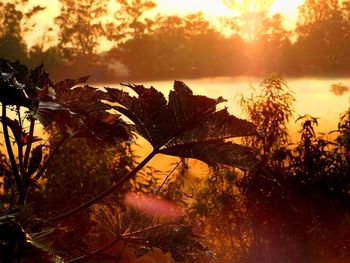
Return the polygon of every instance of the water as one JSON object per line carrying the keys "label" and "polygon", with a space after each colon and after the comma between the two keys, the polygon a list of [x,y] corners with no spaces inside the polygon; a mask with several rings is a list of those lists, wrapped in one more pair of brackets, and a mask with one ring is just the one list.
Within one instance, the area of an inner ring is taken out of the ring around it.
{"label": "water", "polygon": [[[294,92],[294,96],[296,100],[294,104],[295,112],[294,117],[290,124],[291,133],[294,137],[300,128],[300,123],[294,123],[297,118],[305,114],[320,118],[317,130],[319,132],[325,133],[336,129],[340,114],[345,111],[350,107],[349,92],[344,93],[342,96],[337,96],[330,92],[331,85],[341,83],[346,86],[350,87],[350,78],[335,78],[331,79],[309,78],[286,79],[287,86]],[[230,113],[240,117],[245,117],[238,103],[238,94],[250,95],[252,91],[251,86],[258,88],[263,79],[244,77],[228,78],[209,78],[182,80],[193,90],[194,94],[203,95],[215,98],[221,96],[229,101],[223,106],[227,106]],[[164,80],[160,81],[153,81],[140,83],[146,87],[153,86],[162,92],[166,95],[172,88],[173,84],[173,80]]]}
{"label": "water", "polygon": [[[300,123],[295,123],[295,121],[300,115],[309,114],[312,116],[320,118],[316,132],[325,133],[337,129],[340,113],[346,111],[350,106],[349,98],[350,92],[345,93],[341,96],[337,96],[330,92],[331,85],[341,83],[346,86],[350,86],[350,78],[335,78],[331,79],[311,78],[286,79],[287,86],[293,91],[296,101],[294,105],[295,113],[289,125],[290,135],[295,142],[300,136],[297,131],[300,129]],[[230,113],[242,118],[246,118],[245,117],[238,103],[238,94],[250,95],[252,91],[251,86],[258,88],[263,79],[259,78],[239,77],[231,78],[221,77],[215,78],[191,79],[182,79],[193,91],[196,95],[204,95],[214,98],[221,96],[228,100],[223,106],[227,106]],[[177,161],[177,158],[166,156],[156,156],[150,163],[150,165],[160,170],[171,170],[169,164]],[[173,85],[173,80],[164,80],[160,81],[153,81],[138,83],[136,84],[142,84],[146,87],[153,86],[167,96]],[[141,140],[135,150],[141,159],[151,151],[151,146],[145,141]],[[195,169],[191,169],[194,174],[206,176],[207,172],[206,167],[200,161],[191,160],[191,167],[195,167]],[[120,88],[120,85],[109,84],[98,86],[106,86]]]}

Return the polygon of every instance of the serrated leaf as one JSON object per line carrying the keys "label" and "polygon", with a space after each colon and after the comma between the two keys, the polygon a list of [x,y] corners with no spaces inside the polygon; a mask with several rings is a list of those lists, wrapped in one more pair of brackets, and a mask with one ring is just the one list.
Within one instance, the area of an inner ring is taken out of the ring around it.
{"label": "serrated leaf", "polygon": [[183,157],[196,158],[209,163],[222,163],[236,166],[245,169],[251,169],[251,167],[256,161],[253,154],[248,148],[224,141],[229,138],[256,135],[256,126],[245,120],[240,119],[229,114],[227,109],[217,110],[216,105],[224,101],[222,97],[214,99],[203,96],[192,95],[194,94],[183,82],[174,81],[174,90],[170,91],[168,102],[165,98],[163,94],[152,87],[148,89],[140,85],[123,84],[137,93],[138,97],[130,96],[127,92],[116,89],[106,88],[113,100],[111,101],[120,104],[113,107],[127,117],[135,124],[137,133],[143,137],[151,143],[155,150],[161,153]]}
{"label": "serrated leaf", "polygon": [[79,84],[86,83],[87,79],[88,81],[89,76],[85,76],[77,79],[66,79],[55,84],[54,87],[55,90],[58,95],[62,94],[62,93],[66,92],[72,88],[73,87]]}
{"label": "serrated leaf", "polygon": [[196,235],[193,231],[193,226],[185,225],[163,225],[165,226],[154,227],[147,231],[142,231],[142,235],[136,235],[137,238],[133,239],[133,235],[131,234],[132,237],[129,239],[129,243],[135,247],[137,253],[147,253],[147,248],[151,249],[155,247],[160,248],[163,253],[170,252],[172,256],[176,261],[181,262],[195,262],[200,256],[205,257],[211,256],[212,254],[208,248],[200,243],[201,236]]}
{"label": "serrated leaf", "polygon": [[254,168],[257,163],[257,160],[254,153],[251,148],[243,146],[230,142],[226,142],[220,139],[211,141],[197,142],[187,144],[179,145],[168,147],[160,151],[160,153],[170,155],[181,157],[197,159],[209,164],[214,165],[218,163],[237,167],[243,170],[250,170]]}
{"label": "serrated leaf", "polygon": [[[110,99],[110,95],[107,93],[87,85],[85,86],[72,89],[67,89],[60,92],[57,96],[57,100],[63,105],[70,109],[70,111],[74,112],[74,117],[73,119],[77,125],[67,124],[67,131],[71,131],[72,137],[82,137],[93,138],[113,144],[120,139],[127,140],[130,138],[129,129],[125,123],[120,118],[119,114],[108,113],[107,110],[111,109],[111,106],[101,101]],[[107,118],[109,122],[105,122]]]}
{"label": "serrated leaf", "polygon": [[28,235],[27,242],[31,244],[42,251],[54,254],[61,252],[60,250],[55,247],[60,247],[56,244],[59,243],[59,236],[68,232],[65,228],[47,228],[37,232],[31,233]]}
{"label": "serrated leaf", "polygon": [[69,119],[71,114],[71,112],[66,108],[56,102],[48,101],[40,101],[38,106],[33,116],[35,119],[39,120],[44,127],[46,127],[52,124],[52,122],[57,122],[59,123]]}

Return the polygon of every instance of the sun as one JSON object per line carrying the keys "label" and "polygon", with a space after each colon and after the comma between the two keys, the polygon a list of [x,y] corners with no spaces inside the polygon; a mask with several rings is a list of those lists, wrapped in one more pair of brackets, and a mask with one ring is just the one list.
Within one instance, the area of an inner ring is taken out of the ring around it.
{"label": "sun", "polygon": [[157,10],[164,14],[171,14],[184,15],[195,12],[202,12],[208,17],[231,16],[237,15],[238,14],[237,10],[232,9],[227,6],[223,1],[219,0],[175,0],[177,1],[171,0],[155,0],[157,6]]}
{"label": "sun", "polygon": [[237,10],[241,13],[251,13],[266,12],[270,14],[280,13],[286,15],[288,15],[296,12],[298,7],[305,1],[303,0],[287,0],[289,1],[283,0],[221,0],[228,8]]}
{"label": "sun", "polygon": [[274,1],[275,0],[222,0],[225,5],[232,9],[239,10],[240,14],[251,13],[255,13],[264,12],[269,10]]}
{"label": "sun", "polygon": [[241,28],[245,39],[249,40],[253,40],[260,29],[263,19],[265,15],[273,15],[277,13],[281,14],[285,18],[284,23],[285,28],[290,29],[294,28],[297,20],[298,14],[298,7],[305,1],[303,0],[238,0],[221,0],[227,8],[238,11],[241,18]]}

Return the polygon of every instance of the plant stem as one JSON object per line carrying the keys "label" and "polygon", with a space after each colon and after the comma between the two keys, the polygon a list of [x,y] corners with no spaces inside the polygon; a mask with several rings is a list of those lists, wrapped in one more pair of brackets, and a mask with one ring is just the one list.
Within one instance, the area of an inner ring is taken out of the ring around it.
{"label": "plant stem", "polygon": [[110,242],[108,243],[104,246],[94,251],[79,257],[71,260],[65,261],[65,263],[75,263],[84,261],[101,253],[102,253],[110,248],[120,240],[122,238],[119,236],[115,238]]}
{"label": "plant stem", "polygon": [[2,103],[2,121],[4,137],[7,150],[10,161],[14,176],[17,187],[19,194],[17,202],[18,205],[23,205],[25,202],[25,191],[23,186],[22,183],[15,159],[11,145],[8,129],[7,122],[6,118],[7,120],[6,104]]}
{"label": "plant stem", "polygon": [[25,153],[24,158],[24,164],[23,164],[26,170],[28,167],[28,165],[29,157],[31,149],[33,136],[34,135],[35,119],[32,118],[30,122],[30,126],[29,133],[28,137],[30,141],[28,142]]}
{"label": "plant stem", "polygon": [[46,170],[49,164],[53,158],[53,157],[57,152],[58,150],[66,139],[68,137],[64,136],[63,136],[52,151],[46,161],[41,168],[37,173],[34,178],[37,180],[39,180]]}
{"label": "plant stem", "polygon": [[[119,253],[117,259],[117,263],[119,262],[126,247],[128,243],[131,238],[131,236],[135,234],[134,230],[135,230],[137,226],[140,221],[136,220],[135,219],[135,223],[133,225],[129,234],[122,236],[125,240],[125,241],[122,248]],[[160,191],[165,184],[168,179],[174,171],[175,171],[182,161],[181,159],[170,172],[163,181],[161,185],[158,188],[156,192],[148,204],[147,206],[148,208],[154,198],[158,195]],[[150,228],[149,230],[151,230]],[[152,219],[151,220],[152,222]],[[141,232],[142,234],[142,231]]]}
{"label": "plant stem", "polygon": [[47,221],[52,222],[62,220],[62,219],[72,215],[85,209],[98,202],[107,196],[115,191],[125,183],[132,178],[151,160],[158,152],[157,150],[153,150],[142,162],[137,165],[137,167],[129,173],[123,177],[121,179],[108,189],[103,192],[99,195],[95,197],[84,203],[78,207],[72,209],[66,212],[64,212],[56,216],[49,219]]}
{"label": "plant stem", "polygon": [[[18,159],[20,171],[21,177],[23,182],[25,179],[25,170],[23,162],[23,144],[19,141],[18,143],[17,141],[18,153]],[[22,124],[20,110],[20,106],[17,106],[17,110],[18,122],[22,133]]]}
{"label": "plant stem", "polygon": [[[142,234],[146,232],[151,231],[155,229],[161,228],[165,226],[169,226],[171,224],[163,224],[145,229],[139,231],[133,232],[133,230],[130,233],[120,236],[117,237],[109,243],[103,247],[98,249],[93,252],[91,252],[75,259],[71,260],[65,263],[81,262],[79,261],[84,260],[85,260],[99,253],[101,253],[113,246],[116,242],[122,239],[125,240],[125,241],[121,250],[118,255],[117,260],[119,261],[128,242],[131,238],[131,236]],[[173,169],[167,176],[159,187],[155,195],[156,196],[165,184],[168,179],[173,172],[175,171],[182,161],[179,161]],[[135,223],[132,228],[133,229],[137,228],[136,227],[137,221],[135,221],[136,225]]]}

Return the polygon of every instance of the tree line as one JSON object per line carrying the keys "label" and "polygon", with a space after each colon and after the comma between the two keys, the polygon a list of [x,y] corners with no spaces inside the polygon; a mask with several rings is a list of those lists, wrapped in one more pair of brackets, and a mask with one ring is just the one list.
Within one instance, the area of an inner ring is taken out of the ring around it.
{"label": "tree line", "polygon": [[[184,16],[158,14],[150,16],[156,6],[152,0],[117,0],[119,7],[112,16],[108,1],[86,0],[82,1],[68,0],[60,0],[60,13],[55,19],[55,24],[58,28],[56,42],[48,46],[44,41],[29,48],[24,39],[24,35],[34,29],[31,23],[39,12],[45,12],[45,7],[37,6],[29,9],[30,1],[12,0],[8,2],[0,4],[0,10],[3,27],[0,31],[0,56],[12,60],[19,59],[27,64],[34,66],[43,62],[51,73],[58,78],[64,77],[64,69],[70,67],[78,71],[76,76],[90,72],[95,80],[118,80],[186,78],[245,75],[263,76],[273,71],[283,73],[289,76],[316,75],[346,75],[349,70],[349,51],[347,47],[350,40],[350,1],[322,0],[306,0],[300,8],[297,25],[294,30],[288,30],[283,26],[284,18],[279,13],[271,17],[265,15],[261,16],[261,22],[253,37],[245,38],[245,29],[243,16],[221,21],[222,27],[230,28],[232,33],[227,37],[219,27],[214,27],[200,12]],[[108,42],[111,47],[108,51],[101,52],[101,41]]]}

